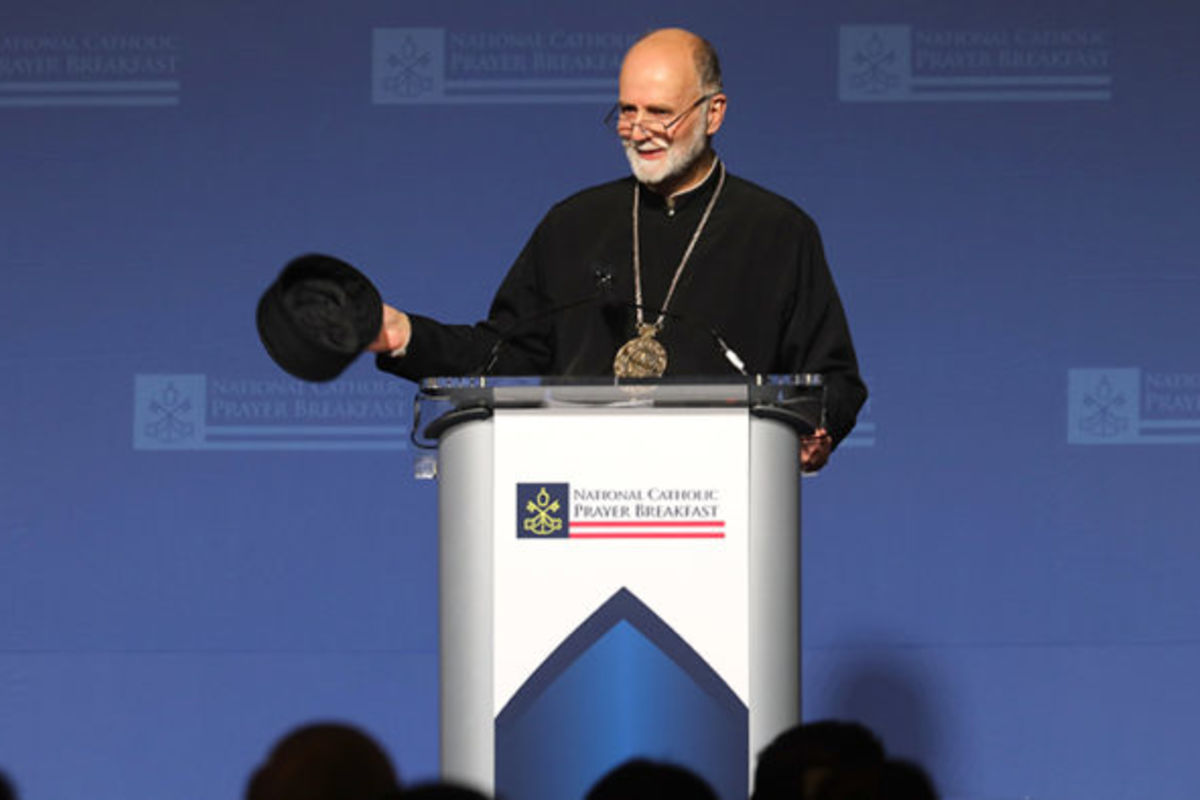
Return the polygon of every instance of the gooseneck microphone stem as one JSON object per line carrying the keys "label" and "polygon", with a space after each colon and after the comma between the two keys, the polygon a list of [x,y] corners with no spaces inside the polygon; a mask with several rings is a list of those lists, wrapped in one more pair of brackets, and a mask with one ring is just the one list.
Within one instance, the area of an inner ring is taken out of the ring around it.
{"label": "gooseneck microphone stem", "polygon": [[612,270],[605,266],[595,266],[593,270],[594,292],[581,298],[552,306],[537,313],[514,320],[505,333],[499,335],[489,354],[489,358],[483,367],[477,371],[477,375],[488,375],[497,363],[501,350],[521,331],[526,329],[529,325],[560,314],[578,307],[596,303],[606,297],[612,289],[613,279]]}
{"label": "gooseneck microphone stem", "polygon": [[[612,269],[605,266],[595,266],[593,270],[594,292],[586,296],[552,306],[536,313],[513,321],[506,332],[498,336],[486,362],[475,374],[488,376],[495,367],[501,352],[521,331],[525,330],[532,324],[576,308],[606,300],[611,292],[614,280]],[[717,349],[725,360],[740,374],[749,377],[744,361],[713,327],[698,323],[679,313],[628,301],[607,299],[606,305],[613,305],[641,311],[675,321],[682,325],[695,331],[702,331],[712,338]]]}

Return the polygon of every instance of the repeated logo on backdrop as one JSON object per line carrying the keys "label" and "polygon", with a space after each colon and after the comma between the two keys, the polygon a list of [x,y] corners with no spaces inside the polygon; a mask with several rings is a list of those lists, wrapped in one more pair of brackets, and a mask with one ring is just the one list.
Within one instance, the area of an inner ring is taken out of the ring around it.
{"label": "repeated logo on backdrop", "polygon": [[181,50],[178,36],[166,34],[125,34],[117,32],[98,32],[90,34],[52,34],[0,35],[0,108],[31,108],[85,106],[127,107],[174,106],[180,103],[180,72]]}
{"label": "repeated logo on backdrop", "polygon": [[615,95],[616,79],[622,57],[637,35],[608,31],[459,31],[440,28],[382,28],[374,28],[372,42],[372,103],[378,104],[604,103],[611,103]]}
{"label": "repeated logo on backdrop", "polygon": [[385,378],[366,380],[344,379],[324,384],[303,383],[289,378],[244,378],[189,374],[143,374],[135,376],[133,445],[135,450],[395,450],[408,448],[410,391],[402,382]]}
{"label": "repeated logo on backdrop", "polygon": [[1055,29],[928,29],[905,25],[841,25],[839,32],[838,96],[842,102],[884,102],[1107,101],[1112,96],[1112,47],[1107,30],[1083,28]]}
{"label": "repeated logo on backdrop", "polygon": [[1137,368],[1076,368],[1068,371],[1068,443],[1076,444],[1200,444],[1200,373],[1150,371]]}

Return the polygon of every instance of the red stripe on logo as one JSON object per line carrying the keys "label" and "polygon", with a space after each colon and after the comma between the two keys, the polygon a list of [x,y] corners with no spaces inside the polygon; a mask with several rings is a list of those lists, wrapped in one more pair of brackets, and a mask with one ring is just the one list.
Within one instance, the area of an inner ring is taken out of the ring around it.
{"label": "red stripe on logo", "polygon": [[713,520],[711,521],[571,521],[570,528],[597,527],[615,528],[624,527],[650,528],[655,527],[681,527],[724,528],[725,522],[721,520]]}
{"label": "red stripe on logo", "polygon": [[601,532],[591,533],[581,533],[571,532],[568,538],[583,539],[725,539],[725,532],[689,532],[669,533],[658,531],[634,532],[624,531],[605,533]]}

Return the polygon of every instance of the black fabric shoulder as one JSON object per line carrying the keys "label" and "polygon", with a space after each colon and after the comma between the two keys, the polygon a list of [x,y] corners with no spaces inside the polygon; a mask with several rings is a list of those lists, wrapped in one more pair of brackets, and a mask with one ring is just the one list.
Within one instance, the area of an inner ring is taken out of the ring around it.
{"label": "black fabric shoulder", "polygon": [[586,212],[593,209],[608,208],[614,196],[627,195],[632,192],[633,180],[631,176],[586,188],[567,197],[552,206],[546,216],[550,216],[562,213]]}
{"label": "black fabric shoulder", "polygon": [[729,174],[727,178],[727,190],[740,201],[738,205],[758,214],[783,219],[798,218],[802,225],[815,231],[817,227],[815,222],[807,212],[791,200],[753,182]]}

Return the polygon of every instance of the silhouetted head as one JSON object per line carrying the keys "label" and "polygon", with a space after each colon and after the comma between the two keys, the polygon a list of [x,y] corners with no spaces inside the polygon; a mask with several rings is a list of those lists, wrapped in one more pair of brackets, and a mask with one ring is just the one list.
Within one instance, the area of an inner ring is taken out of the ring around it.
{"label": "silhouetted head", "polygon": [[253,775],[247,787],[246,800],[382,800],[395,797],[399,790],[399,782],[391,761],[381,747],[367,734],[351,726],[338,723],[319,723],[304,726],[292,731],[277,743],[266,760]]}
{"label": "silhouetted head", "polygon": [[4,772],[0,771],[0,800],[17,800],[17,796],[15,788]]}
{"label": "silhouetted head", "polygon": [[881,782],[881,800],[938,800],[938,794],[931,778],[918,764],[904,760],[889,760],[884,764]]}
{"label": "silhouetted head", "polygon": [[849,792],[857,793],[857,786],[877,785],[879,772],[884,761],[884,749],[878,738],[867,728],[859,723],[828,720],[797,726],[781,734],[760,753],[755,773],[753,800],[775,800],[819,797],[818,792],[836,773],[839,777],[837,785]]}
{"label": "silhouetted head", "polygon": [[434,782],[419,785],[403,790],[400,796],[401,800],[491,800],[488,796],[477,790],[457,784],[445,782]]}
{"label": "silhouetted head", "polygon": [[639,759],[635,759],[618,766],[601,778],[586,795],[586,800],[718,800],[714,790],[698,775],[680,766]]}

